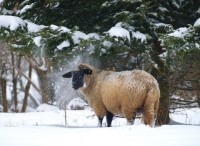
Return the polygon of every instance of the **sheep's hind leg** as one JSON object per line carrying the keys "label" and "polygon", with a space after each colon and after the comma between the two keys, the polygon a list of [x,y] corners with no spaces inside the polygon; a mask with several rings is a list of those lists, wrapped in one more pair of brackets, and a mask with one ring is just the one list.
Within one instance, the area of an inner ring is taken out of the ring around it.
{"label": "sheep's hind leg", "polygon": [[144,106],[144,109],[142,119],[145,125],[149,125],[150,127],[154,127],[154,126],[156,115],[154,115],[154,108],[152,104],[148,104]]}
{"label": "sheep's hind leg", "polygon": [[107,112],[106,119],[107,123],[107,127],[111,127],[111,125],[113,118],[113,114],[111,112]]}

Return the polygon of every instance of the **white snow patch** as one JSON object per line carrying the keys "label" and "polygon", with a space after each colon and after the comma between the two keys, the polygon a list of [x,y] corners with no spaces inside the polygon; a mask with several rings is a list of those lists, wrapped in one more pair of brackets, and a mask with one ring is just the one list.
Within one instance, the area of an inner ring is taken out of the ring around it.
{"label": "white snow patch", "polygon": [[70,29],[67,28],[63,26],[62,26],[58,28],[60,29],[58,30],[61,30],[63,32],[70,32]]}
{"label": "white snow patch", "polygon": [[27,5],[22,8],[19,13],[20,13],[20,15],[24,13],[26,13],[26,11],[32,8],[34,4],[33,2],[31,5]]}
{"label": "white snow patch", "polygon": [[62,32],[63,33],[70,32],[70,29],[66,28],[68,27],[54,25],[52,25],[54,24],[50,25],[50,28],[53,30],[57,30]]}
{"label": "white snow patch", "polygon": [[160,23],[156,23],[155,26],[160,27],[164,26],[164,27],[170,24]]}
{"label": "white snow patch", "polygon": [[188,28],[184,27],[182,27],[176,30],[172,33],[171,33],[167,35],[172,36],[182,38],[187,34]]}
{"label": "white snow patch", "polygon": [[28,32],[37,32],[41,30],[44,26],[38,25],[31,22],[25,20],[26,24],[27,24]]}
{"label": "white snow patch", "polygon": [[46,104],[41,104],[43,105],[38,106],[36,110],[38,112],[47,112],[51,111],[58,112],[59,110],[59,108],[58,107]]}
{"label": "white snow patch", "polygon": [[65,47],[69,47],[70,45],[69,41],[67,40],[68,41],[64,41],[59,45],[56,47],[60,50],[61,50]]}
{"label": "white snow patch", "polygon": [[169,10],[164,7],[159,7],[159,10],[163,12],[169,12],[167,11]]}
{"label": "white snow patch", "polygon": [[67,109],[74,110],[80,109],[78,110],[82,109],[86,109],[84,108],[88,107],[88,105],[83,99],[79,98],[74,98],[76,99],[72,99],[69,103],[68,102]]}
{"label": "white snow patch", "polygon": [[179,123],[185,124],[196,125],[200,125],[200,109],[198,108],[192,108],[190,109],[176,109],[173,114],[170,114],[170,118],[174,121],[178,122]]}
{"label": "white snow patch", "polygon": [[50,28],[54,30],[60,29],[59,28],[59,27],[55,25],[50,25]]}
{"label": "white snow patch", "polygon": [[80,31],[75,31],[73,34],[72,38],[74,43],[77,44],[79,44],[81,40],[85,40],[89,38],[86,34]]}
{"label": "white snow patch", "polygon": [[42,37],[40,36],[36,36],[38,37],[33,38],[34,43],[39,47],[41,46],[41,41]]}
{"label": "white snow patch", "polygon": [[1,15],[0,18],[0,28],[3,27],[8,28],[12,31],[17,29],[19,27],[24,27],[25,25],[25,23],[21,18],[14,16]]}
{"label": "white snow patch", "polygon": [[12,10],[8,10],[4,8],[1,8],[1,11],[3,15],[12,15],[13,13],[13,11]]}
{"label": "white snow patch", "polygon": [[3,111],[3,107],[0,103],[0,112],[2,112]]}
{"label": "white snow patch", "polygon": [[[105,41],[103,43],[104,46],[106,46],[106,47],[111,47],[112,46],[112,42],[109,41]],[[104,52],[105,54],[106,52]],[[105,50],[105,51],[107,51]]]}
{"label": "white snow patch", "polygon": [[108,32],[110,36],[114,36],[118,37],[127,38],[130,42],[130,36],[129,31],[124,28],[121,27],[117,25],[117,26],[111,28]]}
{"label": "white snow patch", "polygon": [[140,39],[142,43],[143,42],[146,40],[146,35],[138,31],[134,32],[132,32],[132,36],[137,39]]}
{"label": "white snow patch", "polygon": [[200,18],[196,20],[194,24],[194,26],[199,26],[200,24]]}
{"label": "white snow patch", "polygon": [[99,34],[95,33],[91,33],[87,34],[88,38],[93,38],[99,40],[100,38]]}
{"label": "white snow patch", "polygon": [[195,42],[195,47],[198,48],[200,48],[200,44],[196,43]]}
{"label": "white snow patch", "polygon": [[[22,113],[0,113],[0,145],[5,146],[45,146],[43,145],[53,146],[57,145],[62,146],[73,144],[73,146],[78,146],[82,145],[89,146],[98,145],[96,146],[108,145],[123,146],[121,145],[133,146],[131,145],[153,146],[157,145],[162,146],[200,146],[200,140],[199,136],[200,126],[184,125],[164,125],[159,127],[151,128],[140,123],[137,123],[132,126],[126,125],[126,120],[123,118],[118,118],[114,117],[113,122],[113,127],[109,128],[105,127],[105,119],[104,119],[102,128],[97,127],[98,120],[94,114],[90,109],[85,110],[67,110],[67,125],[65,128],[64,121],[64,111],[54,112],[44,112]],[[181,121],[184,122],[184,119]]]}

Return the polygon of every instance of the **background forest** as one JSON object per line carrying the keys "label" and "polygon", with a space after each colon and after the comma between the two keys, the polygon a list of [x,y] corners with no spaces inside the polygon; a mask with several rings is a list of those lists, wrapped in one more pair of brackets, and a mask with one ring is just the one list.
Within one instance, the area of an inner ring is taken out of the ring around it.
{"label": "background forest", "polygon": [[34,108],[43,103],[61,106],[70,99],[74,98],[77,95],[71,91],[66,91],[64,84],[61,78],[61,74],[74,67],[79,62],[85,62],[93,65],[101,69],[121,71],[124,70],[141,69],[151,73],[158,80],[161,91],[161,95],[159,111],[157,122],[160,125],[169,123],[169,113],[175,109],[184,107],[191,108],[200,106],[200,65],[199,61],[200,53],[200,0],[194,0],[99,0],[97,1],[91,0],[0,0],[0,109],[4,112],[26,112],[28,107]]}

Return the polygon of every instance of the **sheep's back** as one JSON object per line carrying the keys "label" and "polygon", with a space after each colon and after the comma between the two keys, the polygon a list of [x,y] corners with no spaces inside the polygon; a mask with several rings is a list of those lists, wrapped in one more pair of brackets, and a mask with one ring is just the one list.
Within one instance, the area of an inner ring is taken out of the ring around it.
{"label": "sheep's back", "polygon": [[144,103],[146,96],[148,92],[151,88],[157,88],[158,84],[154,77],[148,73],[144,71],[138,70],[134,70],[132,71],[114,72],[111,74],[105,77],[106,78],[102,81],[101,92],[102,100],[107,110],[116,114],[121,114],[122,109],[121,108],[125,106],[129,106],[129,108],[136,109],[142,107]]}

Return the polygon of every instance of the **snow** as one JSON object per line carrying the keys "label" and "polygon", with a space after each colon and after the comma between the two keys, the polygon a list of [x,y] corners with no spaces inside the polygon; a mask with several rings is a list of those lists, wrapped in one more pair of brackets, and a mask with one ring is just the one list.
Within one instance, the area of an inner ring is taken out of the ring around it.
{"label": "snow", "polygon": [[37,32],[41,30],[44,26],[37,25],[31,22],[27,21],[25,21],[27,25],[28,31],[29,32]]}
{"label": "snow", "polygon": [[[111,47],[112,46],[112,42],[108,41],[104,41],[103,44],[103,45],[107,47]],[[106,53],[106,49],[105,52],[103,53]]]}
{"label": "snow", "polygon": [[172,36],[182,38],[187,34],[188,28],[184,27],[182,27],[176,30],[172,33],[171,33],[167,35]]}
{"label": "snow", "polygon": [[40,25],[37,25],[33,23],[26,20],[24,20],[20,18],[15,16],[1,15],[0,18],[0,28],[3,27],[8,28],[12,31],[13,31],[20,27],[25,27],[27,24],[28,32],[37,32],[41,30],[44,26]]}
{"label": "snow", "polygon": [[54,30],[58,30],[64,33],[69,32],[70,32],[70,29],[67,28],[63,26],[50,25],[50,28]]}
{"label": "snow", "polygon": [[169,12],[167,11],[169,10],[164,7],[159,7],[158,9],[163,12]]}
{"label": "snow", "polygon": [[181,109],[176,109],[172,115],[171,113],[171,118],[172,120],[177,122],[180,123],[189,124],[196,125],[200,125],[200,112],[199,108],[193,108],[189,110]]}
{"label": "snow", "polygon": [[99,34],[95,33],[90,33],[86,35],[90,38],[93,38],[99,40],[100,38]]}
{"label": "snow", "polygon": [[130,36],[129,31],[119,26],[116,26],[112,27],[109,31],[108,29],[108,34],[111,36],[122,37],[123,38],[127,38],[130,42]]}
{"label": "snow", "polygon": [[134,32],[132,32],[132,36],[137,39],[140,39],[142,43],[143,42],[146,40],[146,35],[138,31]]}
{"label": "snow", "polygon": [[[199,128],[196,127],[178,126],[176,132],[174,132],[174,126],[164,126],[159,128],[151,129],[147,127],[143,126],[128,127],[110,128],[86,128],[88,129],[82,128],[66,128],[45,126],[43,127],[29,127],[25,128],[21,127],[5,127],[1,128],[1,137],[0,141],[1,145],[8,146],[43,146],[47,145],[49,146],[53,146],[57,145],[62,146],[70,145],[77,146],[83,145],[84,146],[89,146],[98,145],[96,146],[109,145],[120,146],[124,145],[128,146],[135,145],[150,146],[152,145],[167,146],[171,145],[176,146],[198,146],[199,142],[200,142],[198,133]],[[7,135],[11,135],[8,138]],[[12,134],[10,134],[12,130]],[[176,137],[173,136],[176,135]]]}
{"label": "snow", "polygon": [[3,111],[3,107],[0,103],[0,112],[2,112]]}
{"label": "snow", "polygon": [[200,18],[196,20],[194,24],[194,26],[199,26],[200,24]]}
{"label": "snow", "polygon": [[[97,119],[93,112],[90,108],[83,110],[67,110],[67,126],[64,125],[64,111],[57,110],[52,110],[48,107],[44,107],[45,112],[17,113],[0,113],[0,145],[5,146],[45,146],[43,145],[53,146],[57,145],[62,146],[70,145],[77,146],[83,145],[84,146],[91,146],[95,145],[99,146],[106,145],[112,145],[119,146],[123,145],[130,146],[134,145],[151,146],[159,145],[160,146],[200,146],[200,140],[199,136],[200,126],[188,125],[182,125],[179,123],[176,125],[165,125],[153,128],[141,124],[139,119],[137,119],[135,124],[131,126],[126,124],[126,120],[123,118],[114,118],[113,123],[113,127],[109,128],[105,127],[105,118],[103,122],[104,126],[101,128],[97,127]],[[196,109],[196,118],[193,120],[199,120],[200,114],[200,108]],[[181,119],[178,117],[174,114],[174,120]],[[190,110],[184,110],[192,116]],[[181,122],[183,123],[186,121],[182,118]]]}
{"label": "snow", "polygon": [[70,45],[69,41],[67,40],[65,41],[64,41],[59,45],[56,47],[60,50],[61,50],[65,47],[69,47]]}
{"label": "snow", "polygon": [[79,44],[81,40],[85,40],[89,38],[86,34],[80,31],[75,31],[73,34],[72,38],[74,43],[75,44]]}
{"label": "snow", "polygon": [[45,112],[48,111],[46,112],[51,111],[59,111],[59,108],[56,107],[51,105],[45,104],[40,105],[39,107],[37,107],[36,111],[39,112]]}
{"label": "snow", "polygon": [[41,46],[41,41],[42,37],[40,36],[36,36],[38,37],[33,38],[34,43],[39,47]]}
{"label": "snow", "polygon": [[20,18],[15,16],[11,16],[1,15],[0,18],[0,28],[3,27],[8,28],[12,31],[17,29],[19,27],[24,27],[25,26],[25,22]]}
{"label": "snow", "polygon": [[79,97],[80,98],[75,98],[70,101],[67,106],[67,109],[77,110],[78,109],[86,109],[84,108],[88,107],[88,105],[84,100]]}
{"label": "snow", "polygon": [[[107,33],[111,36],[121,37],[123,38],[127,38],[130,42],[130,34],[128,30],[124,28],[122,28],[122,22],[117,23],[114,27],[113,27],[109,30],[107,30],[109,31],[105,33]],[[132,31],[130,31],[132,35],[132,37],[138,39],[142,41],[140,42],[144,42],[145,41],[147,36],[144,34],[138,31],[133,31],[135,29],[129,27],[129,29],[132,30]]]}
{"label": "snow", "polygon": [[34,4],[33,2],[31,5],[27,5],[23,7],[20,11],[20,15],[24,13],[26,13],[26,11],[32,8]]}

